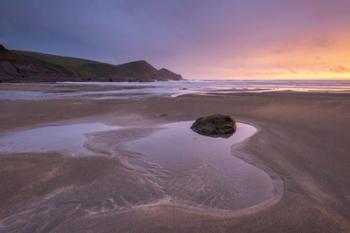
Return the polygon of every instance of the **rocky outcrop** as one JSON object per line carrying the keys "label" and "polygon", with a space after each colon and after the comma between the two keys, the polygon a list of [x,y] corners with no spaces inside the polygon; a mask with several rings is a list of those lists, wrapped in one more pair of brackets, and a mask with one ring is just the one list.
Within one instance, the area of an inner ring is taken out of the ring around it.
{"label": "rocky outcrop", "polygon": [[118,65],[114,65],[76,58],[65,57],[45,54],[21,51],[10,51],[0,44],[0,81],[11,82],[45,82],[68,81],[113,81],[117,82],[124,81],[155,81],[178,80],[182,79],[181,75],[176,74],[166,69],[162,69],[158,70],[154,67],[145,61],[141,60]]}
{"label": "rocky outcrop", "polygon": [[166,80],[182,80],[182,76],[171,71],[167,69],[163,68],[159,70],[158,71],[158,75],[161,79]]}
{"label": "rocky outcrop", "polygon": [[236,123],[234,119],[227,115],[218,114],[214,114],[206,117],[202,117],[197,119],[193,124],[191,127],[192,130],[202,135],[214,137],[222,137],[226,138],[231,136],[236,130]]}

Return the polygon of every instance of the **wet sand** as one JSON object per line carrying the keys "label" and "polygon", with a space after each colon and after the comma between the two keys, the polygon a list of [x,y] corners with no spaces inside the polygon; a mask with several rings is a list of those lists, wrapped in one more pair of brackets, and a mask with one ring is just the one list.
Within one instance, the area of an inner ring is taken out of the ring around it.
{"label": "wet sand", "polygon": [[[350,94],[273,93],[241,94],[204,96],[187,95],[174,98],[150,98],[142,100],[89,100],[76,98],[72,99],[23,101],[0,101],[0,130],[5,133],[53,124],[95,122],[128,126],[151,127],[164,123],[191,120],[203,115],[218,112],[231,115],[243,122],[251,123],[259,129],[257,134],[235,147],[233,154],[258,167],[266,172],[283,180],[284,188],[283,196],[270,203],[252,207],[233,215],[222,215],[169,204],[163,193],[153,186],[158,182],[140,171],[135,171],[135,167],[127,161],[129,155],[122,146],[116,146],[113,156],[74,157],[55,153],[42,153],[4,154],[0,156],[0,232],[350,232],[350,156],[349,132],[350,126]],[[123,142],[152,134],[149,130],[130,130],[114,136]],[[101,139],[95,143],[106,143]],[[113,143],[114,137],[108,137]]]}

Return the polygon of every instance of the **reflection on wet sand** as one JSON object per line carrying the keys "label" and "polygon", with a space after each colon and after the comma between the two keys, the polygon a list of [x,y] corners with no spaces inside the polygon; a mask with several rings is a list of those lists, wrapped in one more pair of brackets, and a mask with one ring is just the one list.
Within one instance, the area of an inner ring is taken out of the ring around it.
{"label": "reflection on wet sand", "polygon": [[153,164],[152,168],[157,167],[163,174],[160,184],[166,194],[170,196],[173,201],[180,203],[219,209],[232,210],[248,207],[264,201],[272,197],[275,191],[273,183],[269,175],[260,169],[249,164],[231,154],[231,146],[243,141],[254,134],[257,130],[252,126],[238,122],[237,132],[228,139],[206,137],[193,132],[190,128],[192,122],[178,122],[169,124],[163,125],[160,130],[148,136],[127,143],[128,150],[145,155],[138,159],[145,162],[135,163],[144,167],[147,164]]}
{"label": "reflection on wet sand", "polygon": [[[74,215],[76,219],[97,219],[109,216],[114,217],[119,214],[137,210],[145,210],[155,207],[170,207],[201,214],[217,216],[234,216],[263,209],[279,200],[280,188],[268,173],[233,156],[237,151],[237,145],[256,133],[257,129],[248,124],[238,123],[236,133],[228,139],[205,137],[190,130],[191,122],[177,122],[150,127],[126,127],[110,126],[100,123],[74,124],[43,127],[6,134],[0,137],[1,159],[6,172],[18,169],[25,171],[24,173],[15,173],[9,178],[11,183],[23,179],[22,188],[30,197],[38,195],[39,199],[27,199],[23,196],[3,197],[5,201],[10,198],[21,204],[15,212],[2,220],[3,229],[8,230],[15,226],[25,231],[33,225],[40,224],[44,221],[54,223],[57,217]],[[30,219],[31,225],[20,225]],[[68,155],[91,155],[93,156],[67,156]],[[63,227],[69,219],[61,222]],[[61,152],[67,155],[58,154],[52,151]],[[19,152],[27,152],[22,154],[10,154]],[[47,231],[44,225],[43,232]]]}
{"label": "reflection on wet sand", "polygon": [[85,135],[92,132],[116,129],[121,128],[117,126],[110,126],[100,123],[87,123],[83,124],[79,124],[61,125],[41,127],[17,132],[1,135],[0,136],[0,153],[12,153],[35,152],[44,152],[51,151],[67,153],[71,155],[80,154],[85,154],[90,153],[84,146],[86,138]]}
{"label": "reflection on wet sand", "polygon": [[[236,133],[228,138],[215,138],[203,136],[193,132],[190,128],[192,122],[179,122],[162,125],[153,128],[153,132],[142,135],[138,135],[142,130],[146,131],[150,129],[139,129],[134,132],[135,128],[124,128],[97,123],[76,124],[41,127],[12,133],[0,136],[0,153],[46,152],[52,151],[65,153],[71,155],[80,155],[107,154],[112,157],[118,155],[118,150],[135,170],[136,177],[150,177],[143,182],[150,182],[149,186],[155,189],[151,192],[162,193],[161,199],[168,198],[171,203],[200,207],[228,210],[236,210],[256,205],[273,197],[276,191],[271,177],[265,172],[257,167],[253,166],[234,156],[235,150],[232,146],[241,142],[255,134],[256,128],[248,124],[238,123]],[[125,137],[129,130],[130,137],[126,140],[121,140],[121,133]],[[137,134],[139,139],[134,139]],[[123,146],[124,150],[120,151]]]}

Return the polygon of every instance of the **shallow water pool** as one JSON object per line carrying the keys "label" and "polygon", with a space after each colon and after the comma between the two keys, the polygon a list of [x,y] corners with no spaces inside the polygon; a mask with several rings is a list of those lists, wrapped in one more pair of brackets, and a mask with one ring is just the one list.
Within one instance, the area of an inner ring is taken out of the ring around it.
{"label": "shallow water pool", "polygon": [[126,147],[130,150],[144,155],[143,160],[164,172],[164,175],[160,182],[166,193],[172,197],[175,201],[213,208],[226,209],[238,209],[248,207],[264,201],[268,199],[274,195],[274,186],[271,177],[264,171],[234,156],[235,149],[232,145],[238,144],[256,133],[256,128],[248,124],[238,123],[236,133],[229,138],[215,138],[203,136],[193,132],[190,128],[192,122],[179,122],[162,125],[159,131],[148,136],[128,143]]}

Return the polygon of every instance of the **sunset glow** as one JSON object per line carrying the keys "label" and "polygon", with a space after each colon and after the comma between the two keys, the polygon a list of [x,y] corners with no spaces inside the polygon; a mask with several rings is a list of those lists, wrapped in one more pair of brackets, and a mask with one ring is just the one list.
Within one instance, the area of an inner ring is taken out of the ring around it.
{"label": "sunset glow", "polygon": [[[283,45],[274,44],[268,45],[260,50],[256,50],[243,57],[231,59],[227,52],[222,56],[223,60],[219,64],[209,67],[207,73],[213,75],[217,74],[222,79],[238,78],[247,79],[339,79],[350,79],[350,44],[349,46],[350,37],[349,33],[339,32],[335,32],[331,35],[323,35],[318,37],[312,38],[313,35],[305,35],[305,39],[295,39],[294,43],[291,39],[285,41]],[[203,72],[202,76],[206,76]],[[313,39],[306,39],[308,37]]]}
{"label": "sunset glow", "polygon": [[[281,0],[191,1],[147,1],[137,4],[132,1],[98,1],[86,5],[86,1],[78,0],[73,2],[69,1],[51,2],[41,0],[33,2],[25,1],[20,5],[7,1],[0,2],[0,40],[9,48],[35,51],[86,58],[116,64],[136,60],[145,59],[159,68],[167,67],[178,72],[188,79],[350,79],[350,1],[344,0],[297,0],[293,1]],[[22,14],[10,14],[14,11]]]}

